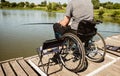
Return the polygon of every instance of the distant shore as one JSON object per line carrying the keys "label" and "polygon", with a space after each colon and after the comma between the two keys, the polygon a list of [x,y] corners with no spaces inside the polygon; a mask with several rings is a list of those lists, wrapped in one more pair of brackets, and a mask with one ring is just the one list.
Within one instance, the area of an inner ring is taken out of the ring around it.
{"label": "distant shore", "polygon": [[[48,11],[46,7],[36,7],[34,8],[0,8],[1,9],[14,10],[40,10],[48,12],[52,12],[65,13],[65,9],[67,8],[60,9],[58,10],[54,10]],[[119,13],[114,17],[120,18],[120,9],[104,9],[104,14],[102,15],[103,17],[106,16],[110,16],[116,11]],[[94,9],[94,14],[95,16],[98,15],[99,11],[99,9]]]}
{"label": "distant shore", "polygon": [[17,7],[19,8],[0,8],[0,9],[13,10],[40,10],[48,12],[54,12],[64,13],[66,8],[61,9],[57,10],[53,10],[49,11],[47,9],[47,7],[41,7],[29,8],[21,8]]}

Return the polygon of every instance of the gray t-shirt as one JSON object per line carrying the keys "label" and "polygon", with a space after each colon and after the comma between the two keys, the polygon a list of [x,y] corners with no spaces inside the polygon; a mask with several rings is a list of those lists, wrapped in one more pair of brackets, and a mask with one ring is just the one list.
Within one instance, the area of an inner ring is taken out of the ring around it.
{"label": "gray t-shirt", "polygon": [[93,20],[93,5],[91,1],[92,0],[71,0],[68,4],[66,9],[66,13],[65,16],[68,16],[72,18],[72,22],[71,27],[72,29],[77,30],[78,24],[81,20]]}

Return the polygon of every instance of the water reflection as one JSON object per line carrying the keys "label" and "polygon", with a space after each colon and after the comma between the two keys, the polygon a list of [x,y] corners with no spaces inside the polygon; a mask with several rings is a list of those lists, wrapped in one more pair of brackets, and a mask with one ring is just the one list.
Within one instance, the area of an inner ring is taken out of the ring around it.
{"label": "water reflection", "polygon": [[3,10],[2,15],[5,16],[10,15],[6,12],[4,11]]}
{"label": "water reflection", "polygon": [[55,18],[56,17],[56,13],[49,12],[47,13],[49,17]]}

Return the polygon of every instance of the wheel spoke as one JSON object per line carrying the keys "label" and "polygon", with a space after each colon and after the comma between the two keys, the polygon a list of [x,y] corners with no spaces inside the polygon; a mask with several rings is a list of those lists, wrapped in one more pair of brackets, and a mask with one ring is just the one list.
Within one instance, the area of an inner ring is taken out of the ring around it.
{"label": "wheel spoke", "polygon": [[[89,48],[91,50],[87,55],[86,57],[90,60],[96,62],[102,61],[105,55],[106,51],[107,50],[101,47],[105,47],[105,42],[101,35],[98,33],[94,36],[93,37],[91,41],[90,39]],[[90,55],[90,53],[91,53],[91,54]]]}
{"label": "wheel spoke", "polygon": [[65,68],[69,69],[68,70],[76,72],[79,71],[83,64],[85,58],[84,53],[84,49],[80,47],[83,47],[82,43],[78,37],[75,35],[70,33],[65,35],[64,34],[65,40],[65,41],[63,45],[64,46],[65,46],[64,50],[61,52],[61,56],[60,56],[62,64],[66,67]]}

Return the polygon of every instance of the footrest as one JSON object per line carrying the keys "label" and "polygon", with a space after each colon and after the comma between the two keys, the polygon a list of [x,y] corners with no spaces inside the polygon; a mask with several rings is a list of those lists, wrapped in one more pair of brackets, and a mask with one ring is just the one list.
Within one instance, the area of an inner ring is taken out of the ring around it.
{"label": "footrest", "polygon": [[120,48],[120,47],[116,46],[108,45],[106,45],[106,49],[114,51],[118,51]]}

